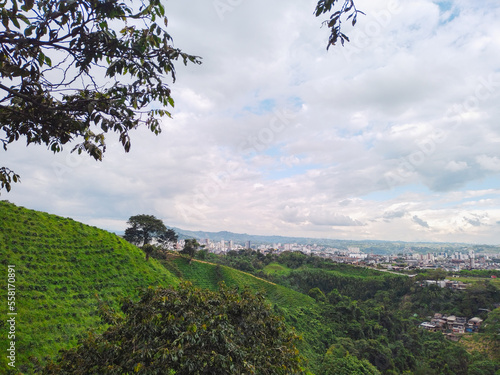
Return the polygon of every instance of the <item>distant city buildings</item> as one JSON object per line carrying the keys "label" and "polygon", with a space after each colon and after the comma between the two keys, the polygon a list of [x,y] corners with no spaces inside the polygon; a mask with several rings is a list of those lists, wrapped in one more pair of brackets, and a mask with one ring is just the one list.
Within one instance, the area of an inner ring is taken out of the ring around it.
{"label": "distant city buildings", "polygon": [[[336,262],[363,265],[388,269],[393,271],[417,269],[429,269],[440,268],[450,272],[466,269],[500,269],[500,263],[495,262],[495,258],[500,258],[500,254],[488,254],[482,253],[478,254],[472,249],[465,246],[460,249],[422,253],[421,249],[417,252],[410,246],[402,246],[399,254],[383,255],[370,253],[356,246],[351,246],[344,248],[337,248],[315,244],[308,245],[293,243],[280,243],[252,245],[250,240],[239,244],[231,240],[227,241],[222,239],[215,242],[208,239],[200,240],[200,242],[207,250],[218,254],[247,249],[252,249],[265,254],[272,252],[276,254],[286,251],[299,251],[305,254],[329,258]],[[175,248],[181,250],[184,245],[184,240],[179,240]]]}

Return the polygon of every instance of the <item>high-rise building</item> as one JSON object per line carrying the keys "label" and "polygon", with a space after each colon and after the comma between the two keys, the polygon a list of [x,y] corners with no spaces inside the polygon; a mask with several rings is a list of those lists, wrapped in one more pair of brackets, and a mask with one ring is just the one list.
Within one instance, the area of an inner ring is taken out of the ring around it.
{"label": "high-rise building", "polygon": [[246,241],[245,249],[246,248],[247,249],[251,249],[251,241]]}

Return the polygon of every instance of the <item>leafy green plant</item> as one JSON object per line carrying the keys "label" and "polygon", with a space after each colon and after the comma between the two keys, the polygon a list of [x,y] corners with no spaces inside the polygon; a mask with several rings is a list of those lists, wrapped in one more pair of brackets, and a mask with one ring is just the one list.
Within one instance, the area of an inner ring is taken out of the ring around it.
{"label": "leafy green plant", "polygon": [[178,288],[148,289],[142,296],[140,302],[126,301],[122,307],[125,317],[121,318],[108,310],[104,311],[103,319],[112,326],[100,336],[91,335],[80,343],[77,348],[63,352],[60,358],[48,364],[42,374],[85,374],[89,373],[110,374],[139,372],[150,373],[201,374],[302,374],[301,359],[295,346],[298,337],[287,329],[282,319],[274,314],[261,295],[245,290],[241,292],[227,287],[222,282],[217,292],[195,288],[189,283],[183,283]]}

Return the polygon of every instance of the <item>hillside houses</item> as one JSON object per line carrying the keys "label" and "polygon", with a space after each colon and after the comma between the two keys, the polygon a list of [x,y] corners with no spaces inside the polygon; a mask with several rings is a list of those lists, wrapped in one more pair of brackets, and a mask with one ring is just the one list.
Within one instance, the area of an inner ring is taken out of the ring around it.
{"label": "hillside houses", "polygon": [[447,316],[436,312],[430,322],[424,322],[420,324],[420,328],[434,332],[441,332],[446,335],[449,339],[458,340],[459,336],[466,333],[475,333],[479,331],[483,320],[477,317],[472,318],[467,320],[467,317],[457,317],[453,315]]}
{"label": "hillside houses", "polygon": [[465,290],[469,284],[467,284],[461,281],[451,280],[446,279],[444,280],[438,280],[440,281],[432,280],[426,280],[417,283],[421,286],[425,286],[436,285],[442,288],[447,288],[455,290]]}

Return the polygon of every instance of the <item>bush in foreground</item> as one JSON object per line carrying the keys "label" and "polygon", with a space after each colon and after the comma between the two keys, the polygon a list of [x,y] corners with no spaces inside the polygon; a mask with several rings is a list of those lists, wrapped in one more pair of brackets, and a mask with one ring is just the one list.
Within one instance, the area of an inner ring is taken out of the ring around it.
{"label": "bush in foreground", "polygon": [[101,313],[105,321],[112,324],[103,335],[90,335],[75,348],[62,352],[58,359],[47,364],[41,373],[46,374],[121,374],[128,373],[151,374],[292,374],[303,373],[300,356],[295,346],[298,336],[286,328],[282,318],[274,314],[261,295],[247,291],[239,292],[222,284],[217,292],[196,288],[190,283],[183,283],[177,288],[149,288],[138,302],[126,301],[122,307],[124,318],[105,311]]}

